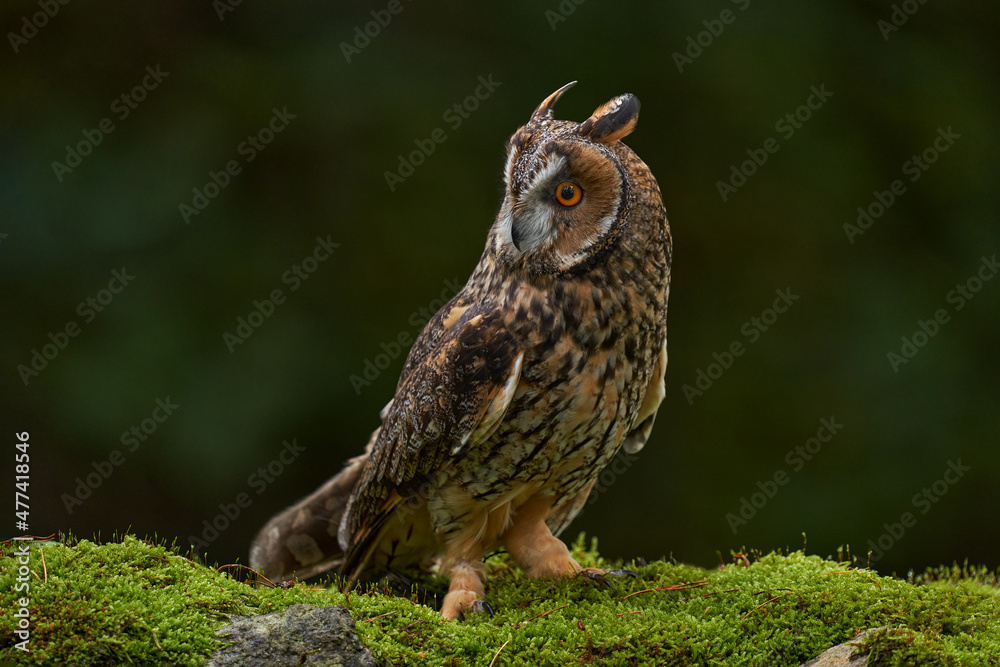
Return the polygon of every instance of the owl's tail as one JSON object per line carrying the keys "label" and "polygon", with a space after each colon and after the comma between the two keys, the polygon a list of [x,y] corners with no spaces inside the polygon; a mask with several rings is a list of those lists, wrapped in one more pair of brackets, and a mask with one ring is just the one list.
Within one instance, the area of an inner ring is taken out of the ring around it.
{"label": "owl's tail", "polygon": [[302,580],[339,566],[345,556],[338,540],[338,529],[350,497],[361,476],[362,470],[368,459],[372,441],[364,453],[349,460],[342,471],[325,483],[314,492],[270,519],[252,542],[250,552],[250,566],[272,581],[288,580],[294,577]]}

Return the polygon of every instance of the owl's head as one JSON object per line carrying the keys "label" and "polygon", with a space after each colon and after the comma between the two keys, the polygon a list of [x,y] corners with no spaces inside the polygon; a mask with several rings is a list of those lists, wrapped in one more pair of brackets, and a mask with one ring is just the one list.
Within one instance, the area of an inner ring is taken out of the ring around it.
{"label": "owl's head", "polygon": [[[583,123],[553,120],[553,105],[575,81],[550,94],[536,109],[527,124],[514,133],[509,142],[504,172],[505,195],[489,240],[493,254],[510,269],[520,269],[529,274],[580,274],[596,264],[620,243],[635,222],[645,223],[645,227],[663,226],[665,219],[658,186],[645,164],[620,141],[636,127],[640,105],[638,99],[630,94],[621,95],[598,107]],[[647,218],[662,216],[662,221],[635,221],[636,212]]]}

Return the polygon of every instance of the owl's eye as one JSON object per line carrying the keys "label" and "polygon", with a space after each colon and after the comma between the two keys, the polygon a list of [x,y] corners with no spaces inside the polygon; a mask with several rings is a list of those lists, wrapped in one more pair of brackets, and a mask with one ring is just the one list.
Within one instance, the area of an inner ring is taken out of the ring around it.
{"label": "owl's eye", "polygon": [[557,201],[562,205],[566,207],[571,207],[576,205],[582,200],[583,191],[580,186],[572,182],[565,181],[556,186],[555,194]]}

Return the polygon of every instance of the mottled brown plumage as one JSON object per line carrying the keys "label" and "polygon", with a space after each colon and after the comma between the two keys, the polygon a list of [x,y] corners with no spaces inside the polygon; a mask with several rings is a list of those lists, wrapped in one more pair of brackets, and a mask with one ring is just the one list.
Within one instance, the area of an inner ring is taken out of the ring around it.
{"label": "mottled brown plumage", "polygon": [[627,94],[602,105],[583,123],[553,120],[552,107],[569,85],[550,95],[510,140],[504,174],[506,193],[480,262],[464,288],[430,320],[410,351],[394,395],[365,451],[325,485],[269,522],[251,548],[251,563],[269,577],[304,578],[338,565],[348,584],[387,572],[436,563],[452,582],[441,611],[447,618],[457,618],[484,596],[482,553],[502,546],[533,576],[569,575],[580,569],[557,536],[581,509],[597,476],[622,446],[634,453],[646,443],[664,390],[667,300],[670,280],[671,238],[659,188],[647,166],[620,140],[635,128],[640,103]]}

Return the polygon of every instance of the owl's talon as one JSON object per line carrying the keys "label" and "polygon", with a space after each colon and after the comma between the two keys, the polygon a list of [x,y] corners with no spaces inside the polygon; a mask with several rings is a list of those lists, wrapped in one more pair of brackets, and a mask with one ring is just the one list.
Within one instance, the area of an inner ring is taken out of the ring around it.
{"label": "owl's talon", "polygon": [[479,599],[472,603],[466,611],[466,612],[479,613],[488,613],[491,618],[495,616],[494,608],[485,600]]}
{"label": "owl's talon", "polygon": [[626,569],[617,569],[613,570],[609,570],[604,573],[607,576],[627,576],[635,578],[639,577],[638,573],[634,571]]}
{"label": "owl's talon", "polygon": [[614,592],[614,587],[601,572],[589,570],[581,570],[577,576],[584,576],[593,581],[606,586]]}
{"label": "owl's talon", "polygon": [[454,618],[458,621],[466,621],[468,614],[475,614],[488,613],[491,618],[495,616],[495,612],[490,604],[484,600],[480,599],[476,599],[460,610]]}

